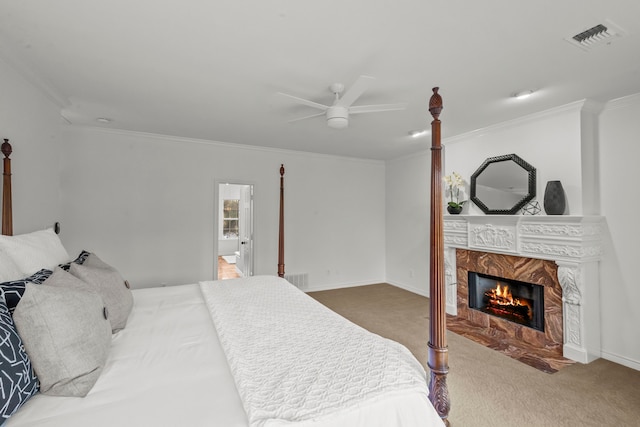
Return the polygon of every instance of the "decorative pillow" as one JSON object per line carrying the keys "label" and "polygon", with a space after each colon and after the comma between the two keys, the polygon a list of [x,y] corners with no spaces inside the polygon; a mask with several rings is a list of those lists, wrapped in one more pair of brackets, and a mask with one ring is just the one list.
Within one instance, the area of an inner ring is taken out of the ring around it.
{"label": "decorative pillow", "polygon": [[69,270],[71,274],[90,284],[95,285],[98,293],[102,298],[109,313],[112,329],[114,333],[124,328],[133,306],[133,296],[127,284],[118,271],[102,261],[94,254],[90,254],[87,258],[83,265],[72,263]]}
{"label": "decorative pillow", "polygon": [[18,266],[9,255],[1,251],[0,252],[0,282],[5,282],[19,279],[25,276],[24,275]]}
{"label": "decorative pillow", "polygon": [[30,275],[44,268],[51,270],[59,264],[69,262],[70,258],[53,228],[47,229],[25,234],[14,236],[0,236],[0,251],[10,255],[13,260],[23,273],[23,277]]}
{"label": "decorative pillow", "polygon": [[59,265],[59,267],[66,271],[69,271],[70,266],[72,262],[78,264],[82,265],[90,254],[91,253],[85,250],[82,250],[76,259],[72,261],[62,264]]}
{"label": "decorative pillow", "polygon": [[3,298],[0,295],[0,420],[0,424],[4,423],[13,413],[38,391],[38,381],[29,358],[25,350],[21,339],[16,330],[15,325]]}
{"label": "decorative pillow", "polygon": [[[40,391],[47,395],[85,397],[97,380],[106,362],[111,342],[111,327],[106,315],[103,301],[97,293],[87,290],[72,289],[64,286],[39,286],[29,283],[21,300],[13,314],[14,322],[40,382]],[[65,276],[58,275],[56,280],[65,281]]]}
{"label": "decorative pillow", "polygon": [[13,313],[21,298],[24,293],[26,283],[41,284],[47,280],[52,273],[52,270],[43,269],[28,277],[23,279],[0,283],[0,292],[2,294],[11,313]]}
{"label": "decorative pillow", "polygon": [[56,267],[52,274],[42,283],[44,285],[58,287],[62,287],[79,290],[92,292],[99,295],[98,291],[96,286],[88,283],[71,274],[60,267]]}

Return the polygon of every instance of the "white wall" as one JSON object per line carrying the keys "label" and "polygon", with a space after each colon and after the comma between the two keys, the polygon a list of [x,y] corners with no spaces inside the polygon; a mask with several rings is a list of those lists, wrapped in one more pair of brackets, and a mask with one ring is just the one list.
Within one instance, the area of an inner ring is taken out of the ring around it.
{"label": "white wall", "polygon": [[[23,79],[15,70],[2,60],[0,60],[0,137],[9,139],[13,148],[12,161],[13,230],[15,235],[53,226],[60,218],[60,195],[58,173],[60,144],[58,135],[60,118],[58,107],[32,85]],[[60,237],[64,240],[65,236],[64,230]]]}
{"label": "white wall", "polygon": [[214,263],[214,198],[216,181],[240,182],[254,185],[255,274],[277,274],[279,166],[285,163],[285,235],[286,269],[287,273],[308,273],[310,288],[325,288],[384,281],[385,216],[384,163],[285,151],[269,150],[153,135],[86,128],[66,127],[64,137],[61,179],[64,223],[67,249],[74,254],[84,248],[97,252],[106,261],[118,267],[134,286],[141,287],[163,284],[175,284],[212,279]]}
{"label": "white wall", "polygon": [[[537,182],[536,195],[541,208],[546,182],[552,180],[560,180],[567,196],[567,214],[581,215],[583,211],[582,206],[581,138],[580,125],[581,109],[584,103],[577,103],[555,109],[452,138],[443,139],[444,151],[444,171],[446,175],[455,171],[461,174],[465,180],[465,199],[469,198],[469,181],[471,176],[487,158],[514,153],[536,168]],[[468,200],[462,213],[483,215],[482,211],[474,204]]]}
{"label": "white wall", "polygon": [[640,154],[640,93],[633,96],[610,102],[601,115],[599,144],[601,200],[601,213],[605,216],[608,229],[606,236],[605,256],[601,264],[602,346],[603,357],[640,370],[640,334],[637,329],[640,324],[640,285],[638,265],[638,242],[640,242],[640,226],[636,215],[640,210],[640,201],[636,176]]}
{"label": "white wall", "polygon": [[[601,307],[602,357],[640,370],[640,342],[637,327],[640,322],[640,291],[635,264],[640,231],[634,212],[640,211],[640,203],[632,174],[637,168],[640,146],[637,141],[640,134],[640,94],[609,103],[598,118],[600,107],[590,102],[579,102],[467,134],[443,139],[445,175],[457,171],[466,179],[468,199],[469,178],[487,157],[515,153],[537,168],[537,198],[541,207],[545,185],[548,180],[561,180],[567,196],[569,215],[587,215],[600,214],[606,217],[608,228],[604,234],[605,253],[600,264],[601,286]],[[411,290],[428,289],[428,270],[413,266],[428,254],[428,249],[423,242],[428,238],[428,205],[430,153],[387,162],[387,281]],[[474,204],[468,203],[463,214],[484,215]],[[417,277],[409,278],[408,269],[414,269]]]}
{"label": "white wall", "polygon": [[386,216],[387,244],[386,248],[387,282],[400,287],[425,296],[429,295],[429,277],[430,179],[430,168],[431,156],[429,151],[420,154],[387,162],[386,197]]}

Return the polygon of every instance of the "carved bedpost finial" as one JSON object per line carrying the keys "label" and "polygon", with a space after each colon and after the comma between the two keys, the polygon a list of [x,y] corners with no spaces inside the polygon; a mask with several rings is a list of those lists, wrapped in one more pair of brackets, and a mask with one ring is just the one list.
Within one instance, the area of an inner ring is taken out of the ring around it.
{"label": "carved bedpost finial", "polygon": [[429,104],[429,110],[434,119],[438,119],[441,112],[443,108],[443,104],[442,97],[438,93],[439,87],[435,87],[431,90],[433,90],[433,94],[430,99]]}
{"label": "carved bedpost finial", "polygon": [[9,158],[12,152],[12,148],[9,142],[9,139],[6,139],[5,137],[4,142],[1,146],[1,150],[5,157],[5,158]]}
{"label": "carved bedpost finial", "polygon": [[282,178],[283,177],[285,173],[285,169],[283,164],[281,164],[280,170],[280,174]]}

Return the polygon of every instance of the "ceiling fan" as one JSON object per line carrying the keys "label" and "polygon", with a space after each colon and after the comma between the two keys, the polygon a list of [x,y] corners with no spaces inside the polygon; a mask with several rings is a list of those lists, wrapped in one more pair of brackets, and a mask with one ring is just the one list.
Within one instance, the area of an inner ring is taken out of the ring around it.
{"label": "ceiling fan", "polygon": [[332,105],[326,105],[280,92],[279,94],[292,99],[301,104],[322,110],[322,112],[288,121],[293,122],[323,115],[326,116],[327,125],[332,128],[341,129],[348,127],[349,119],[349,114],[356,114],[398,110],[402,110],[406,108],[406,104],[402,103],[396,104],[383,104],[356,106],[351,105],[366,91],[370,84],[376,78],[364,75],[359,77],[353,85],[344,93],[345,88],[343,84],[335,83],[328,87],[334,95],[335,99]]}

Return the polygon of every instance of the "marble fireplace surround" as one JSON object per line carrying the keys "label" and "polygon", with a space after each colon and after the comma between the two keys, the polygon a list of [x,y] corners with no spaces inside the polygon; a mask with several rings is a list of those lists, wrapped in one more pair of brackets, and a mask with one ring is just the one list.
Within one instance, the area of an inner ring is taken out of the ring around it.
{"label": "marble fireplace surround", "polygon": [[566,358],[583,363],[588,363],[600,357],[600,318],[599,299],[600,289],[599,262],[603,252],[601,238],[603,227],[603,216],[536,216],[514,215],[444,215],[445,270],[447,314],[458,315],[458,281],[466,280],[457,277],[456,249],[464,249],[481,253],[502,254],[531,259],[553,261],[557,266],[557,282],[561,285],[562,303],[562,355]]}

